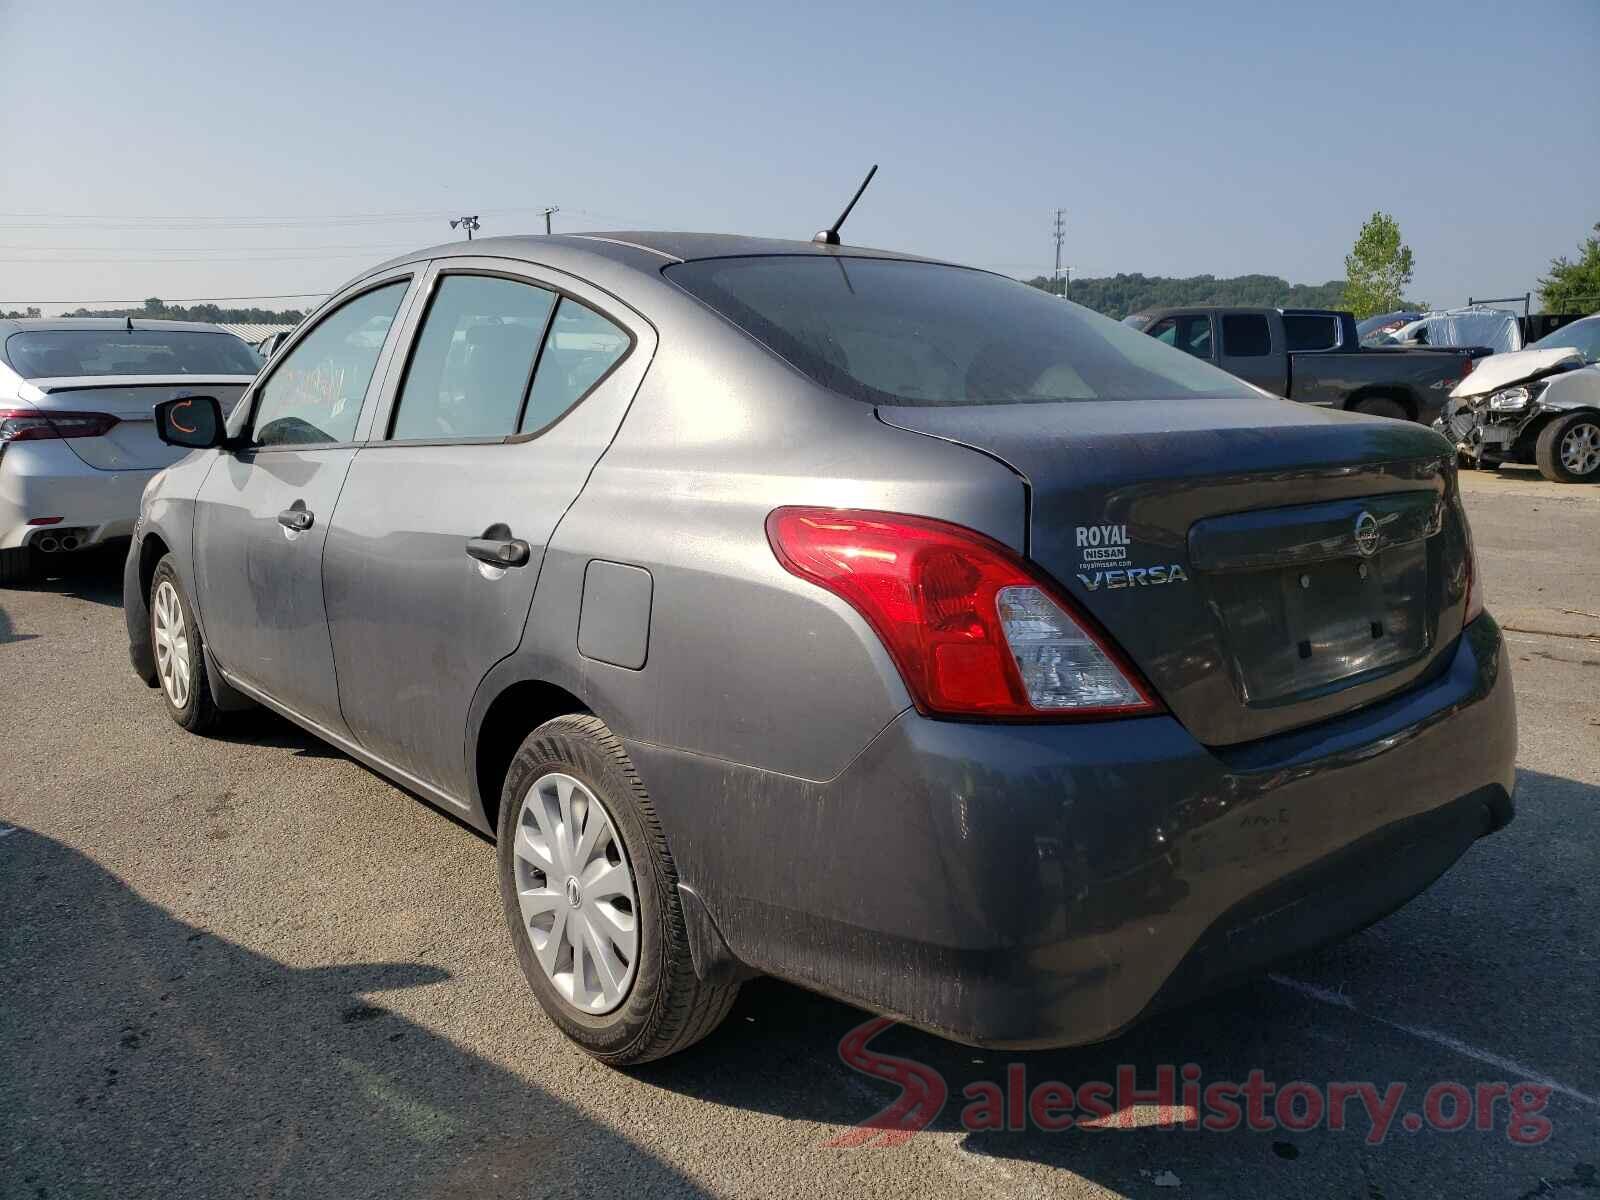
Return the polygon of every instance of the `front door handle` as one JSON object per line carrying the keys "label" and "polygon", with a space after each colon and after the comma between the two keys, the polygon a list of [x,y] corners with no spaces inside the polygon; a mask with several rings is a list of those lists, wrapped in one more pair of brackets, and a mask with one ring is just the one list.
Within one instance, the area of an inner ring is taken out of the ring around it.
{"label": "front door handle", "polygon": [[486,529],[480,537],[469,539],[466,544],[466,551],[469,556],[482,563],[501,568],[525,566],[530,561],[531,549],[527,541],[512,537],[510,528],[501,522]]}
{"label": "front door handle", "polygon": [[303,501],[296,501],[291,507],[279,513],[277,517],[278,523],[287,529],[297,532],[304,532],[312,527],[315,519],[314,514],[306,508]]}

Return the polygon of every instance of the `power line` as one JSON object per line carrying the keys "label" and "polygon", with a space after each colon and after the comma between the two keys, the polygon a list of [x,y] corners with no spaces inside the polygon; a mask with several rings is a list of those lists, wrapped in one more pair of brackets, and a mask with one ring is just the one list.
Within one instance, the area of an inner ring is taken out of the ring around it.
{"label": "power line", "polygon": [[[245,300],[314,299],[325,297],[333,293],[308,293],[163,299],[164,304],[187,304]],[[80,299],[58,300],[29,299],[23,300],[0,300],[0,305],[47,306],[86,305],[139,305],[144,303],[145,298],[133,299]]]}
{"label": "power line", "polygon": [[[286,228],[358,226],[391,223],[420,223],[456,215],[452,210],[435,209],[366,213],[276,216],[196,216],[105,214],[61,214],[18,212],[0,213],[0,229],[111,229],[146,230]],[[479,210],[481,214],[542,213],[544,205]]]}

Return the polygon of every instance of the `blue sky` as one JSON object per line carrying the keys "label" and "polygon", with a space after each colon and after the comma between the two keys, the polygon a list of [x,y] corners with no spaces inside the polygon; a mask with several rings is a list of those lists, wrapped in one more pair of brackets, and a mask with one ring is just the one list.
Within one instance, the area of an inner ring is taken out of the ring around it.
{"label": "blue sky", "polygon": [[451,238],[446,214],[481,213],[484,233],[538,231],[540,206],[558,204],[557,230],[641,227],[725,230],[804,238],[833,218],[870,162],[882,170],[847,227],[845,240],[943,256],[1026,276],[1049,269],[1052,210],[1068,209],[1067,260],[1083,275],[1271,272],[1301,283],[1337,278],[1360,224],[1375,208],[1393,212],[1418,259],[1412,295],[1438,303],[1522,292],[1600,218],[1600,1],[1537,4],[1089,4],[1062,1],[1005,5],[544,5],[502,3],[44,4],[0,1],[0,302],[323,292],[392,252]]}

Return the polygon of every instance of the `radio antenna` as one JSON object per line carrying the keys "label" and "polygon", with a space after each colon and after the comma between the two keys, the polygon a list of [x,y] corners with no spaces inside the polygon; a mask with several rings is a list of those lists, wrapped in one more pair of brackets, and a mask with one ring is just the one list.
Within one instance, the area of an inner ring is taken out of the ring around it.
{"label": "radio antenna", "polygon": [[840,245],[839,230],[850,214],[876,173],[878,165],[874,163],[849,203],[831,227],[816,233],[812,239],[814,243],[825,245]]}

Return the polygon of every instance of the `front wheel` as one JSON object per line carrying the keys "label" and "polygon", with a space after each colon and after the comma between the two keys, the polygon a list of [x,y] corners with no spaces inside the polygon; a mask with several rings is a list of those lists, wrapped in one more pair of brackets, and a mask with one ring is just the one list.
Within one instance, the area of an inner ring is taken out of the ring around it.
{"label": "front wheel", "polygon": [[1355,411],[1371,415],[1400,420],[1409,420],[1410,417],[1404,406],[1395,400],[1383,397],[1369,397],[1358,402],[1355,406]]}
{"label": "front wheel", "polygon": [[202,733],[214,727],[221,717],[211,692],[204,664],[202,636],[185,595],[172,558],[169,554],[159,561],[152,577],[149,601],[151,641],[155,653],[157,673],[168,712],[176,723],[192,733]]}
{"label": "front wheel", "polygon": [[513,759],[502,792],[498,829],[497,864],[503,904],[521,967],[543,1010],[562,1031],[595,1058],[617,1067],[641,1063],[679,1051],[713,1031],[727,1014],[738,991],[738,983],[707,983],[695,974],[677,888],[677,871],[654,809],[619,740],[597,717],[571,714],[545,723],[528,736]]}
{"label": "front wheel", "polygon": [[1535,456],[1540,473],[1548,480],[1567,483],[1600,481],[1600,414],[1579,412],[1552,420],[1541,430],[1537,440]]}

